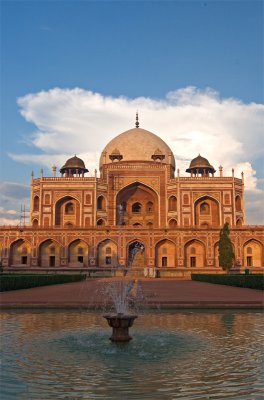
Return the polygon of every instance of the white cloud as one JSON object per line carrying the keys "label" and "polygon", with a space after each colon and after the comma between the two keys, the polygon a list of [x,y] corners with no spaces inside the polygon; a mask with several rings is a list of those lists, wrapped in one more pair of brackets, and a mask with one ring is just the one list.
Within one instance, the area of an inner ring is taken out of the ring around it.
{"label": "white cloud", "polygon": [[29,122],[36,126],[36,130],[26,140],[34,149],[41,150],[42,154],[9,154],[13,159],[20,162],[35,163],[50,168],[53,163],[59,167],[63,165],[67,158],[75,153],[83,159],[91,173],[97,168],[100,154],[107,142],[120,133],[134,126],[135,110],[139,109],[140,126],[155,133],[168,143],[175,155],[177,165],[183,175],[186,167],[192,158],[196,157],[200,152],[218,170],[219,164],[223,165],[225,174],[231,175],[231,168],[235,168],[235,175],[240,177],[240,173],[244,169],[246,189],[256,196],[261,195],[262,191],[258,187],[258,161],[263,155],[262,136],[264,105],[254,103],[246,104],[234,98],[221,99],[218,93],[211,89],[199,90],[194,87],[188,87],[168,93],[165,99],[156,99],[141,97],[134,99],[119,97],[115,98],[77,88],[73,89],[65,89],[55,88],[51,90],[27,95],[18,99],[22,116]]}

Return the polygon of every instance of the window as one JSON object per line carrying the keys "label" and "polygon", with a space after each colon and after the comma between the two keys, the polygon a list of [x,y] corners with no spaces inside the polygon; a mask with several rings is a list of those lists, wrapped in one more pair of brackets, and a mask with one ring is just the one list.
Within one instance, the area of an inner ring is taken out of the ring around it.
{"label": "window", "polygon": [[50,254],[55,254],[55,246],[51,246],[50,249]]}
{"label": "window", "polygon": [[34,219],[32,223],[33,228],[34,227],[37,227],[38,225],[38,220],[36,219]]}
{"label": "window", "polygon": [[205,202],[201,204],[200,207],[200,214],[205,215],[211,214],[210,213],[210,208],[208,203]]}
{"label": "window", "polygon": [[148,203],[147,201],[146,208],[146,212],[148,213],[152,213],[153,211],[153,203],[149,201]]}
{"label": "window", "polygon": [[83,254],[83,248],[82,247],[78,247],[78,254]]}
{"label": "window", "polygon": [[191,247],[190,252],[190,254],[196,254],[196,250],[195,247]]}
{"label": "window", "polygon": [[107,265],[111,265],[112,263],[112,257],[110,256],[106,256],[105,259],[105,264]]}
{"label": "window", "polygon": [[83,263],[83,256],[78,256],[77,260],[78,260],[79,263]]}
{"label": "window", "polygon": [[69,215],[70,214],[74,214],[74,206],[72,202],[68,203],[65,205],[65,214]]}
{"label": "window", "polygon": [[106,254],[111,254],[111,247],[106,247]]}
{"label": "window", "polygon": [[103,219],[99,219],[97,222],[98,227],[99,226],[101,226],[105,225],[105,221]]}
{"label": "window", "polygon": [[174,228],[177,227],[177,220],[173,219],[172,218],[169,222],[169,226],[170,228]]}
{"label": "window", "polygon": [[247,254],[252,254],[252,249],[253,248],[249,247],[247,249]]}
{"label": "window", "polygon": [[138,202],[137,202],[133,204],[132,207],[132,212],[135,213],[141,213],[141,204]]}

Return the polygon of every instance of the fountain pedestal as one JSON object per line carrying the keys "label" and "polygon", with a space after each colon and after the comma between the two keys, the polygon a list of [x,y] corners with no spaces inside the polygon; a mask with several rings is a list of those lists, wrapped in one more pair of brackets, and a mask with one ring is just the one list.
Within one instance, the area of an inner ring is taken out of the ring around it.
{"label": "fountain pedestal", "polygon": [[112,327],[112,334],[110,338],[109,339],[114,342],[126,342],[131,340],[132,338],[129,334],[129,329],[133,324],[134,320],[138,317],[135,315],[129,315],[118,313],[120,314],[112,314],[104,315],[104,317],[107,321],[110,327]]}

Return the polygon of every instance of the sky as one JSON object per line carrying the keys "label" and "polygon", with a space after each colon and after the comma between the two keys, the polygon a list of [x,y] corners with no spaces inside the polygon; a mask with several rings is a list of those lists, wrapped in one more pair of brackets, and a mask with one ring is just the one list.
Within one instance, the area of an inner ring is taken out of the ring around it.
{"label": "sky", "polygon": [[233,167],[238,178],[243,170],[245,174],[247,223],[252,224],[264,223],[263,202],[264,198],[263,137],[264,108],[263,103],[263,2],[255,0],[232,1],[53,1],[9,1],[1,0],[1,104],[0,217],[0,224],[19,224],[21,203],[29,209],[29,189],[31,170],[37,178],[42,167],[46,176],[50,176],[53,163],[59,168],[74,154],[82,157],[92,176],[103,147],[116,135],[134,126],[136,110],[139,112],[140,126],[160,136],[171,147],[182,176],[191,159],[202,153],[217,170],[220,163],[224,168],[224,174],[229,176]]}

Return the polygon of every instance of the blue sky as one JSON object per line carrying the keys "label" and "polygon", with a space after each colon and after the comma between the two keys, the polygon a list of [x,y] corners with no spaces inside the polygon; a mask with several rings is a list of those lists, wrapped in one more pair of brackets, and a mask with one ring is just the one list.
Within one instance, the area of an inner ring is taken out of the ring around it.
{"label": "blue sky", "polygon": [[[34,155],[66,154],[65,149],[54,148],[48,151],[45,146],[37,145],[31,137],[44,128],[39,122],[41,113],[48,120],[51,114],[47,112],[46,103],[49,99],[43,99],[42,110],[32,113],[32,104],[18,105],[17,100],[30,94],[35,95],[58,88],[62,90],[78,88],[115,99],[124,96],[131,100],[141,98],[155,100],[165,100],[168,93],[193,86],[200,92],[210,88],[219,94],[220,101],[233,98],[246,105],[263,103],[263,1],[55,1],[1,1],[1,56],[2,60],[1,79],[1,180],[28,185],[31,170],[39,170],[40,164],[35,158],[12,156],[21,154]],[[263,174],[261,166],[262,154],[254,151],[249,161],[258,178],[255,186],[259,188],[263,180]],[[123,130],[130,128],[129,119],[123,121]],[[120,133],[118,121],[111,115],[111,122],[116,122],[117,129],[116,134]],[[236,160],[237,164],[246,163],[244,158]],[[57,125],[50,124],[49,129],[54,130]],[[20,111],[27,112],[27,117],[21,115]],[[155,126],[151,130],[159,134]],[[253,109],[253,114],[260,110]]]}

